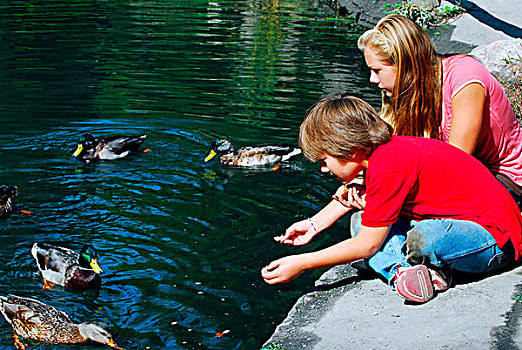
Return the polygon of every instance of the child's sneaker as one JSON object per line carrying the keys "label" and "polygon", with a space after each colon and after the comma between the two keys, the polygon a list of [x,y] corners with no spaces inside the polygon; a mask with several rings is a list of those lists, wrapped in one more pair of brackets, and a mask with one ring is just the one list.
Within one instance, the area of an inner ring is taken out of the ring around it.
{"label": "child's sneaker", "polygon": [[452,281],[452,276],[451,269],[446,267],[442,267],[444,268],[432,269],[428,268],[429,272],[430,272],[431,278],[433,285],[435,291],[443,291],[447,290],[450,286]]}
{"label": "child's sneaker", "polygon": [[446,268],[435,270],[427,268],[425,265],[417,265],[412,267],[398,267],[394,281],[395,287],[399,295],[408,300],[413,302],[422,303],[426,302],[432,299],[435,291],[446,291],[450,286],[452,278],[450,269]]}

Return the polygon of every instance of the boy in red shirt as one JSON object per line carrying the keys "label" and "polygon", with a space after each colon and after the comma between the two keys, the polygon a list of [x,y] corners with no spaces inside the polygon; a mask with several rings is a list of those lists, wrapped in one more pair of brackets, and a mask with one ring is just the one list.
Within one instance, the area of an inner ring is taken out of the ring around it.
{"label": "boy in red shirt", "polygon": [[478,160],[455,147],[437,140],[421,138],[392,136],[389,127],[369,104],[355,97],[346,97],[339,94],[323,98],[310,108],[301,126],[299,140],[304,155],[312,161],[321,161],[321,172],[329,172],[346,185],[352,182],[361,171],[365,174],[365,191],[352,186],[345,199],[337,198],[311,218],[295,223],[288,228],[282,239],[283,243],[294,245],[305,245],[316,235],[353,209],[364,208],[354,237],[319,251],[284,257],[272,262],[262,270],[263,279],[270,284],[288,282],[306,270],[336,265],[366,259],[371,267],[386,278],[402,297],[415,302],[425,302],[433,298],[435,291],[448,289],[450,282],[447,268],[470,273],[490,272],[519,257],[522,250],[522,219],[519,209],[510,194]]}

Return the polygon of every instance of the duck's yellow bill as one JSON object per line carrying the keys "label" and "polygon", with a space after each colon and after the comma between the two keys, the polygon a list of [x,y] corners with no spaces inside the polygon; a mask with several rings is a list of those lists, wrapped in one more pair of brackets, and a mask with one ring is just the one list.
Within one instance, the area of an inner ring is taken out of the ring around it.
{"label": "duck's yellow bill", "polygon": [[205,159],[204,161],[207,162],[213,158],[217,153],[213,150],[211,150],[209,154]]}
{"label": "duck's yellow bill", "polygon": [[73,154],[73,155],[71,156],[76,157],[83,151],[83,146],[82,144],[78,144],[78,148],[77,149]]}
{"label": "duck's yellow bill", "polygon": [[99,266],[96,259],[92,259],[90,262],[90,266],[91,266],[95,273],[99,274],[103,272],[101,268]]}

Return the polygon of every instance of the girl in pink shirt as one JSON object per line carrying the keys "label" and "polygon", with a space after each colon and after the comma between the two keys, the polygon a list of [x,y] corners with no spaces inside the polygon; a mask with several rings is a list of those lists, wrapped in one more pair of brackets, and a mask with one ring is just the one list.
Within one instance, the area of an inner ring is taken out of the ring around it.
{"label": "girl in pink shirt", "polygon": [[371,71],[370,82],[377,84],[383,90],[383,103],[381,115],[393,128],[396,135],[429,137],[440,139],[455,146],[476,157],[506,186],[519,205],[522,193],[522,130],[505,93],[498,82],[482,64],[470,56],[460,55],[444,58],[437,55],[430,39],[426,32],[412,21],[404,17],[396,15],[389,15],[380,20],[376,27],[364,33],[359,39],[359,47],[364,53],[366,62]]}

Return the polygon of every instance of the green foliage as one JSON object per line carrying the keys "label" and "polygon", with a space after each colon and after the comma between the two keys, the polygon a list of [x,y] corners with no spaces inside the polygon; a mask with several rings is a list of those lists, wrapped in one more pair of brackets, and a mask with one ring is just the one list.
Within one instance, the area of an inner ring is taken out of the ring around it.
{"label": "green foliage", "polygon": [[[411,3],[406,0],[401,3],[393,5],[393,10],[386,12],[389,14],[398,14],[406,17],[412,20],[422,27],[426,29],[436,26],[444,25],[459,16],[466,11],[465,9],[457,5],[453,6],[440,6],[430,10],[423,7]],[[385,8],[390,7],[389,3]]]}
{"label": "green foliage", "polygon": [[272,343],[263,348],[260,350],[284,350],[284,349],[275,343]]}
{"label": "green foliage", "polygon": [[507,80],[497,76],[497,79],[501,85],[508,96],[512,106],[514,112],[518,120],[522,123],[522,81],[521,76],[522,72],[518,71],[514,63],[517,62],[522,64],[522,57],[518,56],[518,57],[509,58],[505,59],[506,64],[510,67],[510,73],[514,78],[511,80]]}

